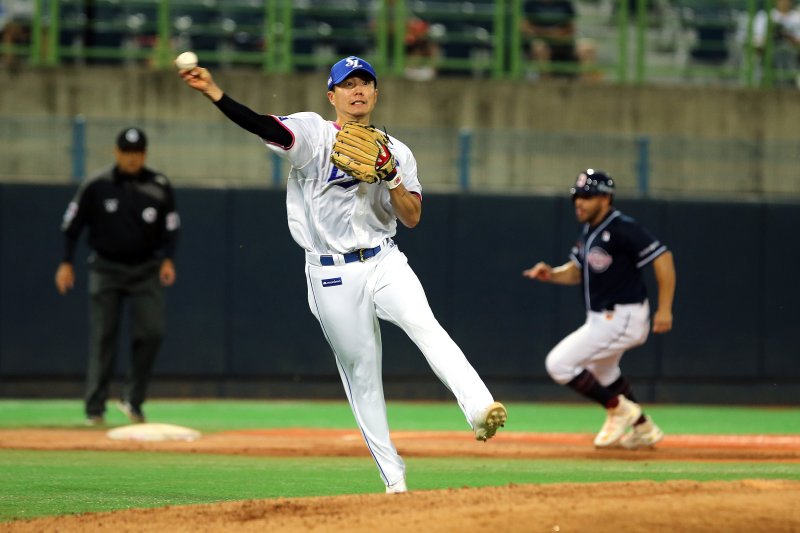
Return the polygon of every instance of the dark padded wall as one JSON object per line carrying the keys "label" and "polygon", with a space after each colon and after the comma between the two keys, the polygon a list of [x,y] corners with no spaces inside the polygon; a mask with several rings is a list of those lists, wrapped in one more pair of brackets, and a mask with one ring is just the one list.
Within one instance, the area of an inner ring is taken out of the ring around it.
{"label": "dark padded wall", "polygon": [[[647,344],[626,354],[622,367],[635,382],[640,395],[650,401],[683,401],[796,403],[800,397],[800,353],[793,334],[800,318],[795,221],[800,218],[800,205],[784,203],[743,203],[618,199],[618,207],[644,224],[674,251],[679,282],[674,306],[675,328],[669,335],[652,335]],[[296,383],[312,384],[303,394],[315,395],[315,384],[335,385],[338,379],[331,352],[307,304],[303,254],[286,229],[285,191],[236,189],[178,189],[183,231],[177,260],[178,282],[168,290],[168,332],[154,372],[156,380],[221,383],[266,380],[287,384],[283,392]],[[520,272],[541,260],[557,265],[564,263],[579,231],[568,197],[426,194],[421,224],[412,230],[400,228],[395,239],[423,284],[434,313],[498,396],[526,399],[575,398],[550,383],[543,366],[547,351],[585,320],[579,289],[554,286],[524,279]],[[81,379],[86,365],[87,323],[85,244],[78,253],[76,289],[66,298],[56,294],[52,279],[61,254],[60,219],[75,187],[67,186],[1,185],[0,200],[0,394],[6,394],[14,380]],[[384,375],[395,397],[439,397],[446,394],[419,351],[398,327],[383,323]],[[650,267],[645,276],[655,309],[656,284]],[[219,394],[235,395],[240,388],[219,386]],[[119,372],[126,368],[127,348],[122,348]],[[256,387],[253,394],[270,393]]]}

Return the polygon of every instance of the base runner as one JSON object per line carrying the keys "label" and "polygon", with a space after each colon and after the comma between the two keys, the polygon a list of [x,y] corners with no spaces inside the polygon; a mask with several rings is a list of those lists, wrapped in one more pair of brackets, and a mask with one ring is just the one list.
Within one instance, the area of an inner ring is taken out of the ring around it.
{"label": "base runner", "polygon": [[581,285],[587,316],[586,322],[552,349],[546,359],[546,369],[554,382],[570,387],[607,409],[607,419],[593,442],[597,448],[620,446],[631,449],[653,446],[663,438],[663,431],[645,414],[634,396],[630,382],[622,373],[619,364],[624,352],[646,342],[650,327],[650,310],[641,270],[649,264],[653,265],[658,286],[658,307],[653,317],[653,333],[665,333],[672,329],[672,306],[675,287],[675,273],[672,253],[635,220],[623,214],[612,205],[615,188],[613,179],[602,171],[589,169],[580,173],[571,192],[577,220],[584,224],[582,232],[571,252],[569,261],[558,267],[541,262],[522,272],[527,278],[563,285]]}

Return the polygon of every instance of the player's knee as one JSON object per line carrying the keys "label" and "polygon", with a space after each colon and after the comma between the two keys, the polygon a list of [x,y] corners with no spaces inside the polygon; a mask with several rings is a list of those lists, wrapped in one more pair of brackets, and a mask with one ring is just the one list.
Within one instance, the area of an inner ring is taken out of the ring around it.
{"label": "player's knee", "polygon": [[555,354],[552,351],[547,357],[545,361],[545,366],[548,373],[552,380],[557,383],[563,385],[570,381],[574,376],[574,368],[570,365],[567,364]]}

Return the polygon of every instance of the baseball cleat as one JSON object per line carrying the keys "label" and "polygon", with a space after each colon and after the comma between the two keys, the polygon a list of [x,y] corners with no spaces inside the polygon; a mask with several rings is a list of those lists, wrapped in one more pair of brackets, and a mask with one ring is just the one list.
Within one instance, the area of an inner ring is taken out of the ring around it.
{"label": "baseball cleat", "polygon": [[594,440],[594,446],[600,448],[605,448],[612,447],[618,444],[623,435],[629,430],[641,415],[641,407],[637,404],[627,399],[622,395],[618,395],[619,402],[617,406],[607,410],[607,417],[605,422],[600,431]]}
{"label": "baseball cleat", "polygon": [[145,422],[145,418],[143,412],[139,409],[134,408],[129,402],[124,401],[120,401],[116,403],[117,408],[128,418],[130,422],[136,424]]}
{"label": "baseball cleat", "polygon": [[407,488],[406,483],[404,478],[398,481],[393,484],[386,486],[386,494],[399,494],[407,492]]}
{"label": "baseball cleat", "polygon": [[646,421],[641,424],[633,426],[632,430],[624,435],[619,442],[621,446],[627,449],[635,449],[653,447],[664,438],[664,433],[652,420],[649,416],[646,416]]}
{"label": "baseball cleat", "polygon": [[104,425],[105,421],[103,415],[92,415],[86,417],[85,424],[87,426],[97,426]]}
{"label": "baseball cleat", "polygon": [[507,419],[507,411],[501,402],[494,402],[487,408],[474,428],[475,436],[476,440],[481,441],[486,441],[494,436],[499,427],[503,427]]}

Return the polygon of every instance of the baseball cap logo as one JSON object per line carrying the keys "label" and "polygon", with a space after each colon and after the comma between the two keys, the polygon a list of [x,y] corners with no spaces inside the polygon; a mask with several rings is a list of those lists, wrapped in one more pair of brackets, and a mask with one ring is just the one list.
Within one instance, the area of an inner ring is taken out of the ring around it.
{"label": "baseball cap logo", "polygon": [[140,137],[139,132],[135,129],[131,128],[133,129],[128,129],[125,133],[125,139],[130,143],[136,143],[139,141]]}
{"label": "baseball cap logo", "polygon": [[360,68],[364,66],[360,63],[360,62],[359,58],[355,57],[356,56],[352,56],[345,59],[345,63],[347,67],[352,69],[356,68]]}

